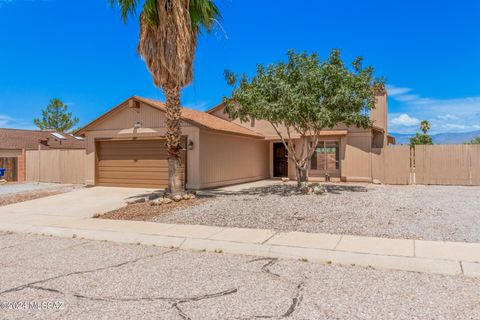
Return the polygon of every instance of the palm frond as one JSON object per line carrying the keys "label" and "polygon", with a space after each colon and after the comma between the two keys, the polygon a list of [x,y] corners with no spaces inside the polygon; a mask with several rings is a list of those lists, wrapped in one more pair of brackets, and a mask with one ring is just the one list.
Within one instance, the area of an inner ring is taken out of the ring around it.
{"label": "palm frond", "polygon": [[213,29],[212,28],[216,22],[221,19],[221,15],[219,9],[212,0],[190,0],[189,9],[192,28],[195,33],[200,33],[203,29],[209,32]]}
{"label": "palm frond", "polygon": [[136,15],[137,6],[139,1],[140,0],[109,0],[109,2],[112,7],[116,5],[120,8],[121,15],[122,21],[126,22],[129,16],[132,15]]}
{"label": "palm frond", "polygon": [[145,22],[150,25],[149,26],[153,27],[157,27],[159,23],[159,19],[158,10],[157,6],[158,2],[157,0],[146,0],[143,7],[142,12],[143,16],[144,14]]}

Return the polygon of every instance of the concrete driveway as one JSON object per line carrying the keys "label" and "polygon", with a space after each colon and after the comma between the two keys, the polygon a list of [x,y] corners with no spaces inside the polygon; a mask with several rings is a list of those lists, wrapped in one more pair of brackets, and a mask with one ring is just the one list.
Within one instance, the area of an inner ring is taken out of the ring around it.
{"label": "concrete driveway", "polygon": [[125,205],[125,201],[129,198],[145,194],[151,193],[154,189],[130,188],[108,187],[92,187],[90,188],[84,188],[61,194],[37,199],[0,207],[0,215],[7,215],[11,216],[20,215],[42,215],[57,216],[77,218],[87,218],[91,217],[97,213],[101,213],[117,209]]}

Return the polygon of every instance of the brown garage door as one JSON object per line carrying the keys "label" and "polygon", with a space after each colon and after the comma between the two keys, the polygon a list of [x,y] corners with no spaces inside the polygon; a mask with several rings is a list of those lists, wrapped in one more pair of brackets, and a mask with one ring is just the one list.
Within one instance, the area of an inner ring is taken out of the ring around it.
{"label": "brown garage door", "polygon": [[98,158],[97,167],[97,185],[108,186],[143,187],[150,188],[165,188],[168,184],[168,167],[167,154],[165,148],[165,140],[133,140],[129,141],[102,141],[98,142],[97,149]]}

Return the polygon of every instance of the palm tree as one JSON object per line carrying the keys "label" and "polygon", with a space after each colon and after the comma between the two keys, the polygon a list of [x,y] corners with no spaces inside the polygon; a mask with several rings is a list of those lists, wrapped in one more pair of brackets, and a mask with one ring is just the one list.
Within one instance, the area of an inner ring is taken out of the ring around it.
{"label": "palm tree", "polygon": [[116,3],[120,9],[122,18],[125,23],[130,15],[136,15],[138,6],[143,3],[139,18],[140,26],[139,42],[137,51],[144,60],[156,86],[163,90],[166,98],[166,121],[167,127],[166,140],[169,168],[169,191],[173,194],[182,193],[185,187],[180,176],[180,154],[182,150],[180,121],[181,117],[180,94],[181,89],[191,83],[193,76],[193,63],[197,37],[203,30],[209,32],[221,16],[219,10],[212,0],[109,0],[113,7]]}
{"label": "palm tree", "polygon": [[430,130],[430,125],[429,121],[425,120],[422,120],[420,124],[420,128],[424,135],[425,134]]}

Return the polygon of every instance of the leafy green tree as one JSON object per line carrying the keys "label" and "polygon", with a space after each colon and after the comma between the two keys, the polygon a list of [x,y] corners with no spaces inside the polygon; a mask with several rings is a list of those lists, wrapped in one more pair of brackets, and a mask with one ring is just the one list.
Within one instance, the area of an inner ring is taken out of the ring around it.
{"label": "leafy green tree", "polygon": [[55,99],[50,100],[50,104],[42,111],[42,119],[36,118],[33,120],[35,125],[39,128],[43,130],[54,130],[60,132],[67,132],[71,129],[78,123],[79,119],[76,117],[72,117],[72,113],[68,111],[68,106],[58,99],[54,98]]}
{"label": "leafy green tree", "polygon": [[475,137],[469,141],[465,143],[468,144],[480,144],[480,136],[476,136],[478,137]]}
{"label": "leafy green tree", "polygon": [[420,122],[420,129],[423,133],[424,134],[416,133],[415,137],[410,138],[410,145],[412,148],[416,145],[433,145],[433,141],[430,135],[426,134],[430,129],[430,125],[429,121],[425,120],[424,120]]}
{"label": "leafy green tree", "polygon": [[[341,123],[366,128],[372,124],[368,112],[374,107],[376,91],[384,90],[383,79],[375,79],[373,75],[373,67],[362,67],[362,58],[358,57],[349,69],[342,60],[339,50],[332,50],[327,60],[321,61],[316,54],[296,53],[292,50],[288,52],[288,61],[257,67],[256,75],[250,79],[244,74],[240,79],[232,72],[225,71],[226,82],[234,87],[231,97],[223,99],[226,105],[225,111],[232,118],[238,118],[242,121],[249,121],[253,119],[266,120],[271,124],[288,151],[289,158],[295,163],[298,187],[307,179],[307,169],[320,138],[320,133],[323,129],[332,128]],[[300,136],[300,142],[293,142],[295,134]]]}
{"label": "leafy green tree", "polygon": [[203,31],[210,32],[221,17],[218,8],[212,0],[108,0],[111,5],[115,5],[119,7],[122,19],[126,22],[129,16],[138,17],[140,26],[138,52],[145,62],[156,86],[162,88],[166,98],[166,145],[169,156],[168,160],[169,168],[169,189],[172,194],[182,193],[185,188],[180,173],[180,157],[182,146],[180,93],[181,89],[191,83],[193,76],[193,61],[198,37]]}

